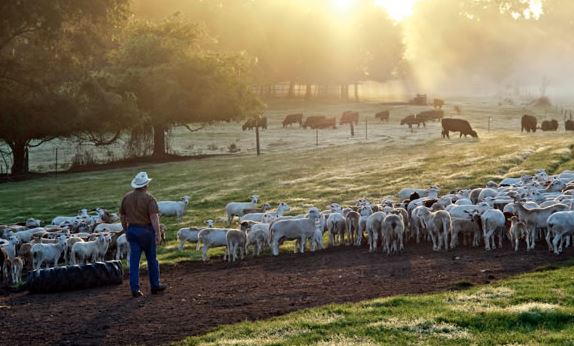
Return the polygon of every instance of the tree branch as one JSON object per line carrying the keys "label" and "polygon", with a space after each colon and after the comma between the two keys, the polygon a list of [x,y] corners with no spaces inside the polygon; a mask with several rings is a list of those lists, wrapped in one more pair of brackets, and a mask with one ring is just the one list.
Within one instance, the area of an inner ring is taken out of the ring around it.
{"label": "tree branch", "polygon": [[120,136],[122,132],[122,130],[118,130],[113,136],[111,139],[107,140],[103,139],[95,134],[87,131],[84,131],[86,137],[83,137],[79,136],[80,139],[86,141],[92,142],[95,146],[104,146],[109,145],[117,141]]}
{"label": "tree branch", "polygon": [[40,142],[33,145],[32,145],[28,143],[27,146],[30,148],[34,148],[39,146],[45,143],[53,140],[57,138],[57,136],[53,136],[51,137],[50,137],[40,140]]}

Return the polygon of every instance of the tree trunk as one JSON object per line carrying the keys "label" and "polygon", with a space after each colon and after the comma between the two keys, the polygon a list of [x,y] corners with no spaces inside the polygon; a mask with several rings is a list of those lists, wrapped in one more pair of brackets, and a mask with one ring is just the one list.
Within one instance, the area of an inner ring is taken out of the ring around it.
{"label": "tree trunk", "polygon": [[295,95],[294,88],[295,90],[295,85],[293,81],[290,81],[289,85],[288,94],[288,98],[293,98]]}
{"label": "tree trunk", "polygon": [[358,85],[359,86],[357,82],[355,84],[354,82],[354,87],[355,101],[358,102],[359,102],[359,89]]}
{"label": "tree trunk", "polygon": [[310,84],[306,84],[306,90],[305,99],[311,99],[312,97],[312,85]]}
{"label": "tree trunk", "polygon": [[11,170],[11,174],[14,176],[23,175],[28,173],[28,169],[27,156],[26,152],[27,152],[27,141],[16,141],[9,144],[12,151],[13,159]]}
{"label": "tree trunk", "polygon": [[166,140],[166,130],[163,126],[159,125],[157,125],[153,127],[154,131],[154,143],[153,156],[158,157],[165,156]]}

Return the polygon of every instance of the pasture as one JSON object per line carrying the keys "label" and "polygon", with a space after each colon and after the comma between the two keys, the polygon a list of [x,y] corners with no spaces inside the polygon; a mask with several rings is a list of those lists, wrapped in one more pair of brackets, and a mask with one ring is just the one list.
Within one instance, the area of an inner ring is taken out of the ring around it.
{"label": "pasture", "polygon": [[[74,215],[79,209],[102,207],[115,211],[134,174],[144,169],[154,179],[149,189],[160,200],[176,200],[187,194],[192,200],[181,224],[173,218],[162,218],[168,229],[168,244],[159,250],[160,262],[170,285],[190,288],[195,274],[206,283],[238,276],[235,282],[210,300],[201,298],[202,293],[174,289],[163,297],[139,303],[127,303],[127,287],[112,289],[113,298],[107,297],[107,288],[78,293],[35,297],[17,296],[0,297],[0,309],[16,310],[23,303],[34,306],[38,321],[42,320],[42,300],[68,299],[82,305],[82,299],[99,299],[106,308],[120,304],[119,312],[104,319],[105,309],[86,302],[86,317],[104,329],[90,335],[96,343],[112,343],[105,338],[118,331],[113,323],[122,323],[121,312],[142,309],[142,313],[161,308],[164,299],[171,310],[164,313],[179,329],[161,326],[161,321],[149,320],[139,327],[158,333],[159,342],[179,341],[186,335],[202,333],[221,324],[269,317],[310,306],[353,301],[403,293],[411,294],[448,289],[459,283],[483,283],[553,263],[558,259],[540,246],[534,253],[526,253],[523,247],[518,255],[507,249],[486,253],[481,249],[458,249],[453,253],[433,254],[429,246],[406,247],[407,254],[391,260],[381,254],[369,257],[365,249],[332,250],[301,256],[283,254],[273,259],[268,255],[233,266],[220,263],[222,250],[210,250],[211,262],[207,264],[186,262],[201,257],[189,244],[182,253],[176,250],[175,233],[179,227],[201,226],[206,219],[214,219],[217,226],[223,226],[223,207],[229,201],[246,201],[251,194],[259,194],[263,203],[287,202],[291,208],[290,214],[299,214],[312,205],[323,209],[333,201],[347,206],[362,196],[378,202],[384,196],[395,197],[400,188],[438,185],[443,193],[460,188],[482,186],[488,181],[517,176],[542,168],[552,173],[574,168],[572,134],[565,133],[559,114],[546,114],[561,121],[559,132],[520,133],[520,116],[526,112],[523,106],[498,106],[494,100],[465,99],[445,106],[445,116],[452,116],[452,104],[461,105],[463,114],[455,116],[468,120],[479,135],[479,140],[455,136],[448,140],[440,139],[440,122],[411,130],[397,123],[402,117],[427,108],[406,106],[391,109],[391,122],[382,124],[374,120],[374,112],[390,108],[374,103],[360,104],[284,102],[271,105],[265,114],[270,120],[269,129],[262,132],[262,156],[254,156],[254,132],[242,132],[239,124],[222,124],[191,134],[176,129],[172,137],[172,148],[223,147],[235,142],[242,150],[239,154],[94,172],[66,174],[0,185],[0,223],[20,222],[32,216],[47,222],[57,215]],[[529,274],[494,284],[462,291],[416,296],[400,296],[307,310],[270,320],[225,327],[203,336],[186,340],[188,344],[351,344],[402,343],[455,344],[471,340],[480,343],[562,343],[572,340],[572,270],[568,262],[558,269]],[[304,301],[306,277],[300,278],[301,266],[316,264],[313,274],[328,270],[325,263],[335,255],[341,274],[329,273],[328,279],[314,283],[325,290],[340,285],[347,274],[359,269],[358,282],[373,282],[368,269],[374,260],[382,276],[380,292],[373,288],[363,295],[351,290],[331,298]],[[348,126],[319,131],[319,146],[315,146],[315,131],[292,128],[282,129],[280,123],[285,114],[302,112],[306,115],[325,115],[338,116],[346,109],[359,111],[362,119],[352,139]],[[250,311],[249,306],[274,305],[272,293],[257,300],[262,291],[249,277],[251,267],[257,267],[259,281],[287,276],[302,280],[276,296],[288,305]],[[178,302],[192,310],[196,304],[207,304],[202,311],[209,313],[210,307],[222,313],[231,309],[237,315],[213,318],[197,326],[174,323],[177,316],[188,312],[178,310]],[[404,268],[423,260],[417,258],[427,258],[432,264],[403,283],[403,290],[388,289],[397,277],[410,277]],[[342,264],[341,256],[361,256],[363,262],[355,267]],[[465,259],[465,269],[457,275],[456,267],[445,263],[457,256]],[[258,293],[241,307],[242,300],[232,295],[247,294],[250,288]],[[439,272],[435,284],[421,287],[429,273]],[[85,333],[88,323],[74,325],[72,334]],[[49,312],[67,316],[65,309],[53,307]],[[214,300],[226,297],[229,303],[217,305]],[[11,323],[4,318],[0,323],[3,331]],[[386,260],[395,263],[394,270],[385,267]],[[151,341],[133,335],[135,343]],[[367,117],[368,138],[362,128]],[[481,275],[481,270],[492,270],[494,274]],[[288,253],[293,248],[288,244],[281,249]],[[50,343],[69,340],[64,336]],[[572,255],[568,250],[560,259]],[[491,131],[487,132],[489,116]]]}

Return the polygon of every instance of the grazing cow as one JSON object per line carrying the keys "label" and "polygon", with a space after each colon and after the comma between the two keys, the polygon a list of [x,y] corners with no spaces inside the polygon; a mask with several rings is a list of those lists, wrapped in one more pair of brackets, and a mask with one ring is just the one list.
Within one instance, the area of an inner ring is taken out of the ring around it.
{"label": "grazing cow", "polygon": [[565,130],[568,131],[574,131],[574,120],[566,120],[565,123]]}
{"label": "grazing cow", "polygon": [[325,118],[317,122],[312,125],[311,126],[312,129],[321,129],[330,128],[336,129],[336,118],[334,117],[330,117],[332,118]]}
{"label": "grazing cow", "polygon": [[340,121],[340,125],[349,124],[353,124],[358,125],[359,118],[359,114],[358,112],[348,111],[344,111],[342,115]]}
{"label": "grazing cow", "polygon": [[442,109],[442,106],[444,106],[444,100],[435,98],[433,101],[433,107],[436,109]]}
{"label": "grazing cow", "polygon": [[531,132],[536,132],[537,124],[537,119],[535,116],[529,115],[523,115],[521,119],[521,131],[522,133],[525,129],[528,133]]}
{"label": "grazing cow", "polygon": [[425,111],[421,112],[416,115],[416,118],[421,120],[425,122],[437,120],[437,121],[443,118],[444,114],[445,113],[441,110],[428,110],[430,111]]}
{"label": "grazing cow", "polygon": [[558,121],[554,119],[550,120],[551,121],[546,120],[542,121],[541,126],[541,130],[544,131],[556,131],[558,128]]}
{"label": "grazing cow", "polygon": [[314,125],[322,121],[327,117],[324,116],[308,116],[303,124],[303,128],[307,129],[306,128],[308,127],[315,128]]}
{"label": "grazing cow", "polygon": [[286,116],[282,122],[282,127],[284,128],[295,123],[299,123],[299,127],[301,127],[303,122],[303,115],[302,113],[298,113],[296,114],[290,114]]}
{"label": "grazing cow", "polygon": [[267,119],[266,117],[263,117],[259,118],[255,118],[249,119],[242,125],[242,129],[243,131],[247,130],[251,130],[256,127],[261,127],[259,128],[267,129]]}
{"label": "grazing cow", "polygon": [[425,121],[417,118],[416,116],[411,114],[412,115],[410,115],[406,117],[401,120],[400,125],[402,125],[407,124],[410,129],[412,129],[412,125],[416,124],[418,128],[422,122],[424,128],[425,127],[426,127]]}
{"label": "grazing cow", "polygon": [[450,138],[449,131],[456,132],[460,132],[459,139],[462,135],[466,136],[469,135],[475,138],[479,138],[477,134],[471,127],[471,126],[467,120],[450,118],[442,118],[441,122],[443,130],[442,131],[442,138]]}
{"label": "grazing cow", "polygon": [[375,114],[375,119],[379,119],[381,121],[387,121],[387,123],[390,119],[390,113],[387,109],[387,111],[382,111]]}

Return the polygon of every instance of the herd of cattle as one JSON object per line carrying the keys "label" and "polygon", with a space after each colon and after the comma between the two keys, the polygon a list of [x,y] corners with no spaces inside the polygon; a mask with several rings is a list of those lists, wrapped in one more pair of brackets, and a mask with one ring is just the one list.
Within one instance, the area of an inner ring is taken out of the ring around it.
{"label": "herd of cattle", "polygon": [[[549,120],[545,120],[541,122],[540,126],[538,126],[538,122],[536,117],[531,115],[523,115],[521,119],[521,132],[527,131],[528,132],[536,132],[537,128],[543,131],[557,131],[559,126],[558,120],[553,119]],[[574,131],[574,120],[565,120],[564,127],[565,131]]]}

